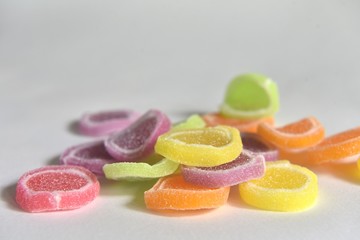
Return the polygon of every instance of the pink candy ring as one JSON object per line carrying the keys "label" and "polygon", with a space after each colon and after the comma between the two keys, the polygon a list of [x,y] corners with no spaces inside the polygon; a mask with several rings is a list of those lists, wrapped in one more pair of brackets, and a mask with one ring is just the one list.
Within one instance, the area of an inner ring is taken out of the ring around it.
{"label": "pink candy ring", "polygon": [[266,162],[267,161],[273,161],[278,160],[279,156],[279,152],[277,148],[271,144],[264,141],[257,135],[252,133],[241,133],[241,137],[243,145],[243,148],[253,153],[253,154],[260,155],[264,156]]}
{"label": "pink candy ring", "polygon": [[122,162],[126,161],[131,162],[137,161],[151,154],[154,150],[154,146],[159,135],[160,135],[170,130],[171,124],[170,120],[165,114],[160,111],[156,110],[150,110],[128,127],[120,132],[115,133],[105,140],[105,145],[106,149],[110,155],[114,157],[117,161]]}
{"label": "pink candy ring", "polygon": [[98,175],[104,175],[102,168],[105,164],[109,164],[117,161],[111,156],[107,152],[103,141],[96,141],[94,142],[86,143],[77,145],[69,148],[63,152],[63,153],[60,157],[60,163],[66,165],[73,165],[85,167],[85,168]]}
{"label": "pink candy ring", "polygon": [[253,179],[259,178],[263,176],[265,171],[265,161],[263,155],[253,155],[250,151],[243,150],[239,157],[238,157],[232,162],[213,167],[193,167],[182,165],[182,171],[185,181],[194,184],[206,187],[213,188],[218,188],[228,186],[232,186]]}
{"label": "pink candy ring", "polygon": [[30,171],[24,174],[18,181],[16,191],[16,200],[20,207],[26,211],[31,212],[41,212],[50,211],[69,210],[79,208],[89,203],[95,199],[99,192],[100,186],[96,176],[86,169],[81,167],[73,166],[47,166]]}
{"label": "pink candy ring", "polygon": [[119,131],[125,128],[138,119],[140,115],[139,113],[129,110],[115,110],[111,111],[105,111],[94,113],[85,113],[79,122],[79,132],[85,135],[94,136],[99,136],[106,135],[110,133],[115,131]]}

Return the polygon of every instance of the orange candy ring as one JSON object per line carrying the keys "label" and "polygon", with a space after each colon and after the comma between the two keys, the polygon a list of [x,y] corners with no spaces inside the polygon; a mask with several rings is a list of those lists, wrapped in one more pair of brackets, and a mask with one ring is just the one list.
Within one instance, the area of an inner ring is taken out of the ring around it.
{"label": "orange candy ring", "polygon": [[355,161],[359,158],[360,154],[360,126],[331,136],[326,138],[319,144],[306,150],[305,154],[308,161],[317,164],[325,162],[351,162]]}
{"label": "orange candy ring", "polygon": [[267,123],[261,123],[258,128],[258,134],[264,139],[272,143],[280,148],[287,149],[299,149],[309,147],[317,144],[323,139],[325,134],[325,130],[321,123],[314,117],[308,117],[282,127],[276,128]]}
{"label": "orange candy ring", "polygon": [[185,181],[182,175],[174,175],[162,178],[149,190],[144,193],[144,198],[147,209],[160,210],[192,210],[205,209],[218,208],[226,203],[229,195],[230,187],[214,188],[208,188],[195,185],[185,182]]}
{"label": "orange candy ring", "polygon": [[213,127],[219,125],[226,125],[231,126],[238,129],[241,132],[247,132],[256,133],[258,128],[258,124],[265,122],[271,125],[272,127],[274,124],[274,118],[271,116],[266,117],[254,120],[243,120],[231,118],[223,116],[219,113],[210,113],[202,116],[203,120],[206,122],[207,126]]}

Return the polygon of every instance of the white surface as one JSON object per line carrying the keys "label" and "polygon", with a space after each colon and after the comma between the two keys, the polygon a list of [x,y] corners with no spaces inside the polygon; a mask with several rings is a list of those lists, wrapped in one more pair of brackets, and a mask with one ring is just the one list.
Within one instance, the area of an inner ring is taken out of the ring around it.
{"label": "white surface", "polygon": [[90,205],[80,210],[56,213],[32,214],[21,212],[14,201],[14,190],[17,179],[28,170],[56,162],[58,155],[68,146],[91,139],[74,134],[71,125],[83,112],[119,108],[127,108],[144,111],[150,108],[160,108],[175,121],[183,119],[191,113],[215,111],[221,102],[227,84],[232,77],[240,73],[255,71],[271,76],[278,84],[281,96],[281,109],[277,116],[278,124],[287,123],[313,114],[325,125],[328,135],[360,125],[360,70],[359,66],[360,52],[360,2],[356,0],[342,1],[288,1],[166,1],[35,1],[1,0],[0,5],[0,131],[1,135],[0,166],[1,172],[0,239],[138,239],[142,238],[161,239],[290,239],[358,239],[360,232],[360,178],[358,172],[351,175],[326,169],[318,169],[320,193],[317,205],[310,210],[300,213],[275,213],[250,208],[241,202],[236,192],[232,193],[228,205],[216,210],[202,214],[171,216],[158,215],[145,210],[141,197],[144,190],[151,187],[151,183],[143,184],[108,182],[102,185],[101,195]]}

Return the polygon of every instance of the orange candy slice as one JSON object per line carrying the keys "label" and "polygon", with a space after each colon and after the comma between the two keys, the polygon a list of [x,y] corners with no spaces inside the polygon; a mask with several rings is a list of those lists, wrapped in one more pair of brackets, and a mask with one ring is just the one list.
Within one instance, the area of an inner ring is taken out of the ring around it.
{"label": "orange candy slice", "polygon": [[307,160],[311,162],[316,164],[320,163],[333,161],[334,162],[347,162],[356,161],[360,155],[360,126],[334,135],[326,138],[319,144],[313,147],[306,150],[306,154]]}
{"label": "orange candy slice", "polygon": [[254,120],[242,120],[238,119],[230,118],[223,116],[219,113],[210,113],[202,116],[202,117],[206,124],[211,127],[219,125],[226,125],[231,126],[238,129],[241,132],[249,132],[256,133],[257,131],[258,125],[263,122],[269,123],[272,127],[274,124],[274,119],[272,116],[261,118]]}
{"label": "orange candy slice", "polygon": [[320,122],[314,117],[308,117],[282,127],[276,128],[267,123],[261,123],[258,128],[258,133],[261,137],[277,146],[277,147],[285,149],[299,149],[309,147],[314,145],[320,142],[324,138],[325,132],[324,128]]}
{"label": "orange candy slice", "polygon": [[190,210],[207,209],[218,208],[226,203],[229,195],[230,187],[216,188],[208,188],[195,185],[185,182],[182,175],[173,175],[173,176],[162,178],[149,190],[144,193],[144,199],[147,208],[155,210]]}

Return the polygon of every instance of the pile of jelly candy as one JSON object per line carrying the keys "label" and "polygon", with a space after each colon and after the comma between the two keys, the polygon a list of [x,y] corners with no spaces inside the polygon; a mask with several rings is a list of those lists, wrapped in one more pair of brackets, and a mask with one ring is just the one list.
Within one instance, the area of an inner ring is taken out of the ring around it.
{"label": "pile of jelly candy", "polygon": [[42,167],[25,173],[18,181],[16,192],[16,201],[23,210],[30,212],[41,212],[76,209],[93,201],[99,194],[100,185],[98,178],[127,181],[142,181],[150,179],[158,179],[155,185],[143,193],[146,207],[154,211],[170,210],[174,211],[218,208],[226,203],[232,186],[238,186],[240,197],[245,203],[263,210],[278,211],[301,211],[309,208],[315,204],[318,194],[317,176],[305,166],[330,162],[358,161],[360,153],[360,127],[326,137],[323,125],[314,117],[310,116],[279,127],[274,127],[274,114],[279,110],[279,96],[276,83],[269,78],[259,74],[244,74],[235,78],[229,83],[224,100],[218,112],[201,115],[194,114],[180,123],[172,124],[166,114],[156,109],[152,109],[143,114],[130,110],[118,110],[84,114],[79,121],[78,129],[81,134],[101,138],[65,149],[60,158],[59,165]]}

